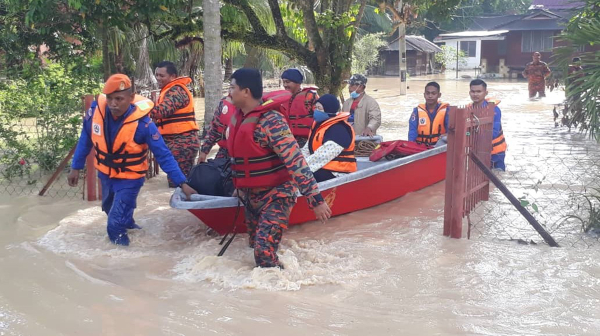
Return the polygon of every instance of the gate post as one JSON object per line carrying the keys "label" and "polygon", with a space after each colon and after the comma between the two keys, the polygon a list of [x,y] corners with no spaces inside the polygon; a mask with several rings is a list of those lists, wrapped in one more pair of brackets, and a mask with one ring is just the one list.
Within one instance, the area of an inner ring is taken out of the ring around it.
{"label": "gate post", "polygon": [[465,174],[466,164],[466,148],[467,115],[465,109],[452,106],[450,109],[449,114],[448,142],[447,157],[445,195],[444,220],[444,228],[443,235],[455,238],[462,238],[462,223],[466,176]]}
{"label": "gate post", "polygon": [[[95,201],[102,197],[101,183],[97,177],[97,172],[95,168],[95,150],[92,148],[86,159],[86,172],[84,193],[87,191],[87,201]],[[84,99],[84,117],[87,112],[95,98],[94,95],[85,95],[83,101]],[[86,198],[84,194],[84,199]]]}

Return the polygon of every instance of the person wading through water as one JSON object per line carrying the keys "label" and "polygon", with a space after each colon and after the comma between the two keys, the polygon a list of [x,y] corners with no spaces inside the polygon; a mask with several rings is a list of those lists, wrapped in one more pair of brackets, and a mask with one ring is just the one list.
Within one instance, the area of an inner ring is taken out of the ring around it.
{"label": "person wading through water", "polygon": [[[178,77],[178,72],[173,62],[163,61],[156,66],[155,75],[161,89],[157,103],[150,113],[150,117],[154,120],[165,142],[171,151],[184,175],[188,175],[195,162],[200,145],[198,131],[194,109],[193,95],[187,87],[191,82],[191,78],[187,77]],[[170,179],[168,181],[170,187],[176,187],[176,183]]]}
{"label": "person wading through water", "polygon": [[409,121],[409,127],[408,140],[421,144],[425,144],[429,146],[435,146],[441,136],[447,133],[449,116],[447,112],[448,104],[438,101],[441,97],[440,85],[436,82],[430,82],[426,85],[424,93],[425,104],[421,104],[414,108]]}
{"label": "person wading through water", "polygon": [[71,165],[71,170],[67,178],[70,186],[75,187],[78,183],[80,170],[84,168],[86,159],[92,148],[95,148],[95,167],[102,185],[102,210],[108,215],[107,230],[109,240],[115,244],[128,246],[130,242],[127,229],[142,229],[135,222],[133,214],[140,189],[143,185],[148,167],[147,152],[152,151],[160,166],[176,185],[180,186],[188,198],[197,192],[185,183],[186,179],[163,140],[156,126],[148,116],[154,104],[149,99],[135,94],[129,78],[122,74],[116,74],[107,79],[102,93],[87,112],[84,119],[81,133]]}
{"label": "person wading through water", "polygon": [[277,251],[282,238],[283,230],[288,227],[290,213],[296,201],[296,193],[298,189],[306,198],[308,205],[313,209],[317,219],[324,222],[331,216],[331,210],[321,195],[316,182],[292,134],[283,114],[274,110],[277,103],[271,100],[262,102],[262,77],[257,69],[242,68],[234,72],[231,77],[230,93],[233,103],[237,107],[226,133],[228,151],[231,157],[233,177],[237,196],[244,202],[246,220],[249,236],[249,246],[253,248],[256,265],[260,267],[283,267],[279,261]]}

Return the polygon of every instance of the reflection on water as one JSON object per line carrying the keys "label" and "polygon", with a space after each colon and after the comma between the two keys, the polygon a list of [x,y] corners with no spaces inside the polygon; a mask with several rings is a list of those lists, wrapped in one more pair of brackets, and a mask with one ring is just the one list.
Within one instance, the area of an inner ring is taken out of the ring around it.
{"label": "reflection on water", "polygon": [[[163,175],[147,182],[140,196],[135,220],[144,228],[131,234],[132,244],[128,249],[109,244],[105,231],[105,217],[96,204],[31,197],[0,199],[0,290],[0,335],[202,335],[211,333],[233,335],[596,335],[600,329],[600,314],[595,308],[600,300],[598,249],[553,249],[543,245],[525,246],[508,241],[454,240],[441,237],[444,195],[443,182],[384,205],[332,219],[327,224],[309,223],[286,231],[280,253],[286,270],[253,269],[253,257],[243,235],[236,239],[223,257],[217,258],[218,239],[199,234],[201,225],[191,214],[168,207],[169,192]],[[489,81],[490,95],[502,100],[503,124],[509,147],[507,165],[509,170],[503,178],[511,188],[518,188],[516,181],[534,173],[536,155],[517,154],[524,152],[544,156],[544,151],[558,151],[570,170],[587,169],[580,166],[585,158],[595,163],[595,145],[575,134],[553,127],[551,104],[562,100],[562,92],[553,92],[543,101],[528,101],[525,82]],[[398,79],[370,78],[367,92],[378,100],[384,113],[380,133],[387,139],[406,138],[409,116],[413,107],[421,101],[425,80],[411,80],[408,97],[397,95]],[[468,102],[468,81],[442,80],[442,99],[456,104]],[[564,175],[550,163],[540,176]]]}

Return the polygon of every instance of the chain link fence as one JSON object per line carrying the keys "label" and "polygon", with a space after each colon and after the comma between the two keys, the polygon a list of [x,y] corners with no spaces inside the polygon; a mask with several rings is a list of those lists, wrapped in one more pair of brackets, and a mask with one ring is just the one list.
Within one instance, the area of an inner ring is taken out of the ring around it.
{"label": "chain link fence", "polygon": [[[523,145],[517,148],[509,147],[507,154],[507,171],[495,173],[521,203],[562,247],[579,247],[583,248],[598,246],[600,239],[600,151],[595,144],[584,140],[579,143],[560,143],[550,146]],[[498,189],[492,186],[489,201],[480,203],[465,221],[468,226],[468,235],[471,239],[486,240],[511,240],[525,244],[537,244],[545,243],[533,228]],[[580,138],[585,137],[579,133]]]}
{"label": "chain link fence", "polygon": [[[39,194],[56,170],[59,162],[68,155],[68,150],[49,150],[40,155],[40,151],[36,151],[33,156],[27,149],[16,147],[34,144],[40,136],[41,127],[35,118],[25,118],[8,125],[4,125],[3,131],[10,131],[15,137],[0,137],[0,193],[11,196],[34,195]],[[83,186],[73,187],[68,186],[66,177],[69,171],[68,166],[59,171],[55,180],[44,193],[45,196],[61,198],[83,198]]]}

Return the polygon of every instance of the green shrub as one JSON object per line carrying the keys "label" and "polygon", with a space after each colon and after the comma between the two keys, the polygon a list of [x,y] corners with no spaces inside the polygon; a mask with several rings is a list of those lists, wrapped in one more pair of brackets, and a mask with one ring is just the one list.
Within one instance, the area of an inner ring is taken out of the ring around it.
{"label": "green shrub", "polygon": [[102,86],[97,76],[80,70],[76,71],[76,66],[68,67],[55,63],[50,63],[38,71],[28,73],[19,78],[0,82],[0,170],[2,177],[10,180],[19,177],[30,177],[33,172],[45,173],[54,170],[69,150],[76,145],[81,126],[82,108],[82,97],[86,94],[97,94]]}

